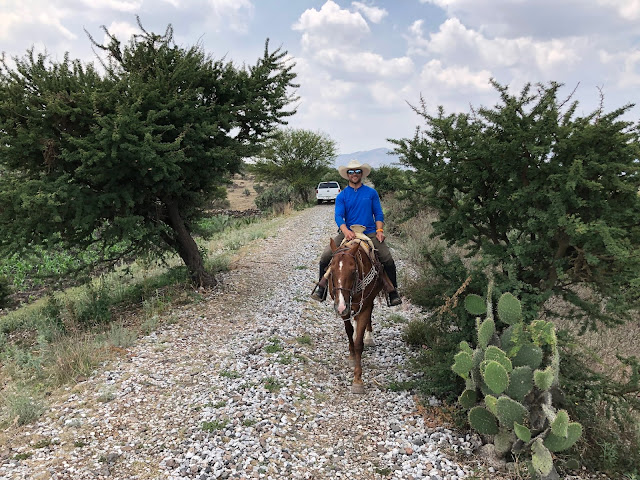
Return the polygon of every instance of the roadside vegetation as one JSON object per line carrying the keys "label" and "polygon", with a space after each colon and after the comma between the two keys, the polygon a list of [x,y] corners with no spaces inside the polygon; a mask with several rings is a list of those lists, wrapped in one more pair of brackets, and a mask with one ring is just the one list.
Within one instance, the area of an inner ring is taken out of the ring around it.
{"label": "roadside vegetation", "polygon": [[[562,409],[584,428],[577,442],[565,451],[548,439],[533,448],[533,476],[543,477],[552,458],[560,469],[584,465],[622,479],[640,476],[640,367],[637,355],[640,338],[640,262],[639,129],[621,118],[631,105],[607,113],[602,108],[581,118],[575,102],[560,97],[560,84],[527,86],[517,95],[510,94],[506,87],[493,83],[502,100],[495,107],[474,109],[470,114],[430,114],[423,103],[414,109],[424,123],[419,136],[393,141],[403,164],[412,170],[389,169],[377,182],[394,194],[384,199],[391,230],[402,239],[404,254],[412,268],[406,274],[406,294],[431,314],[428,322],[410,322],[404,339],[419,350],[414,368],[422,374],[418,388],[423,396],[436,395],[453,408],[458,425],[465,425],[479,411],[490,423],[495,414],[502,419],[493,398],[504,397],[488,387],[485,366],[473,380],[466,366],[455,362],[478,347],[477,315],[464,307],[467,297],[491,295],[487,304],[497,304],[503,293],[510,292],[521,301],[523,331],[553,322],[556,334],[533,342],[551,357],[556,335],[559,364],[549,416]],[[532,454],[510,439],[528,438],[518,426],[517,438],[509,436],[502,420],[494,440],[502,458],[524,466]],[[517,347],[503,358],[505,371],[516,365]],[[488,339],[492,356],[506,343],[496,336]],[[496,333],[509,326],[496,319]],[[525,423],[531,434],[546,436],[549,432],[533,430]],[[544,393],[536,384],[529,396]],[[492,364],[490,376],[502,368]]]}
{"label": "roadside vegetation", "polygon": [[[147,335],[163,324],[177,321],[171,310],[182,305],[202,301],[202,291],[193,286],[188,270],[176,256],[161,262],[142,258],[104,272],[89,279],[68,275],[63,283],[75,283],[73,287],[59,288],[36,276],[38,263],[36,258],[23,259],[29,281],[7,282],[12,293],[6,300],[19,303],[7,308],[0,317],[0,381],[3,386],[0,396],[0,424],[4,427],[32,422],[46,410],[48,398],[61,386],[72,384],[88,376],[104,361],[116,355],[123,355],[140,335]],[[279,223],[279,217],[264,218],[256,217],[233,218],[224,215],[203,219],[199,225],[197,242],[204,256],[208,271],[213,275],[228,269],[231,259],[239,249],[257,239],[267,237]],[[6,268],[12,264],[10,259],[1,265]],[[33,289],[32,285],[42,283],[42,288]]]}

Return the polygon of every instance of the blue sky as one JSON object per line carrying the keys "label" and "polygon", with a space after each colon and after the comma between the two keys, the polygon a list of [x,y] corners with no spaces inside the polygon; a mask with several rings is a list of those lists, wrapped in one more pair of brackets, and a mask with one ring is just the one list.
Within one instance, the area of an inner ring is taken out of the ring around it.
{"label": "blue sky", "polygon": [[[516,92],[527,82],[564,82],[564,92],[580,102],[578,113],[585,114],[598,107],[602,91],[606,112],[636,101],[640,90],[640,0],[309,0],[0,0],[0,50],[11,56],[21,56],[32,46],[58,60],[66,53],[88,62],[95,58],[84,28],[98,40],[103,40],[102,24],[123,40],[138,31],[135,16],[139,15],[146,30],[161,32],[172,23],[176,42],[187,47],[198,42],[216,59],[224,56],[238,64],[255,62],[262,53],[266,37],[273,48],[281,47],[292,56],[300,85],[298,111],[288,125],[325,133],[337,142],[339,154],[390,146],[388,138],[410,138],[421,121],[408,105],[418,105],[421,94],[431,114],[442,104],[447,112],[467,112],[472,107],[495,105],[498,96],[488,83],[492,77]],[[636,121],[640,107],[634,107],[627,117]]]}

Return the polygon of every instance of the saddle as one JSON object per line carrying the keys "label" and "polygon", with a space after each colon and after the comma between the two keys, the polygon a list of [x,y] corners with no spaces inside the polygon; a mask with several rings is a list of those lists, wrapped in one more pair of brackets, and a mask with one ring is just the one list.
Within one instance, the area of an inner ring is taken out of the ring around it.
{"label": "saddle", "polygon": [[[355,242],[358,242],[368,255],[377,273],[382,279],[384,286],[384,290],[387,292],[394,290],[394,288],[383,267],[377,256],[377,252],[371,239],[363,233],[366,227],[359,225],[352,225],[350,229],[355,233],[356,238],[348,242],[345,237],[340,246],[347,245],[351,245]],[[327,281],[331,273],[331,265],[330,263],[321,281]]]}

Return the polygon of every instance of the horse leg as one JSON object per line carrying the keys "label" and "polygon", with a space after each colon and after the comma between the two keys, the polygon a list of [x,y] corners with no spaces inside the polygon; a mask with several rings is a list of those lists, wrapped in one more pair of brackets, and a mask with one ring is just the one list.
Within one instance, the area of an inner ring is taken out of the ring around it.
{"label": "horse leg", "polygon": [[364,334],[371,315],[371,307],[365,307],[356,318],[357,323],[356,336],[354,343],[355,353],[355,357],[354,378],[352,383],[351,392],[360,394],[364,393],[364,384],[362,378],[362,369],[361,360],[364,347]]}
{"label": "horse leg", "polygon": [[349,346],[349,354],[348,365],[351,369],[355,367],[355,360],[354,337],[354,328],[351,320],[347,319],[344,323],[346,333],[348,338]]}
{"label": "horse leg", "polygon": [[364,336],[364,346],[367,347],[375,346],[375,341],[373,337],[371,315],[367,324]]}

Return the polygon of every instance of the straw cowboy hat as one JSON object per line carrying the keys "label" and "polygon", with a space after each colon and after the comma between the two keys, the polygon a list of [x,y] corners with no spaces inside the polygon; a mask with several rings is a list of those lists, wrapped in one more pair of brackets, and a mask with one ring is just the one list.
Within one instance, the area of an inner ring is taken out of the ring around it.
{"label": "straw cowboy hat", "polygon": [[370,174],[371,170],[371,166],[366,163],[362,164],[357,160],[353,159],[345,166],[339,166],[338,169],[339,174],[344,178],[348,180],[349,178],[346,172],[351,169],[362,169],[362,178],[366,177]]}

